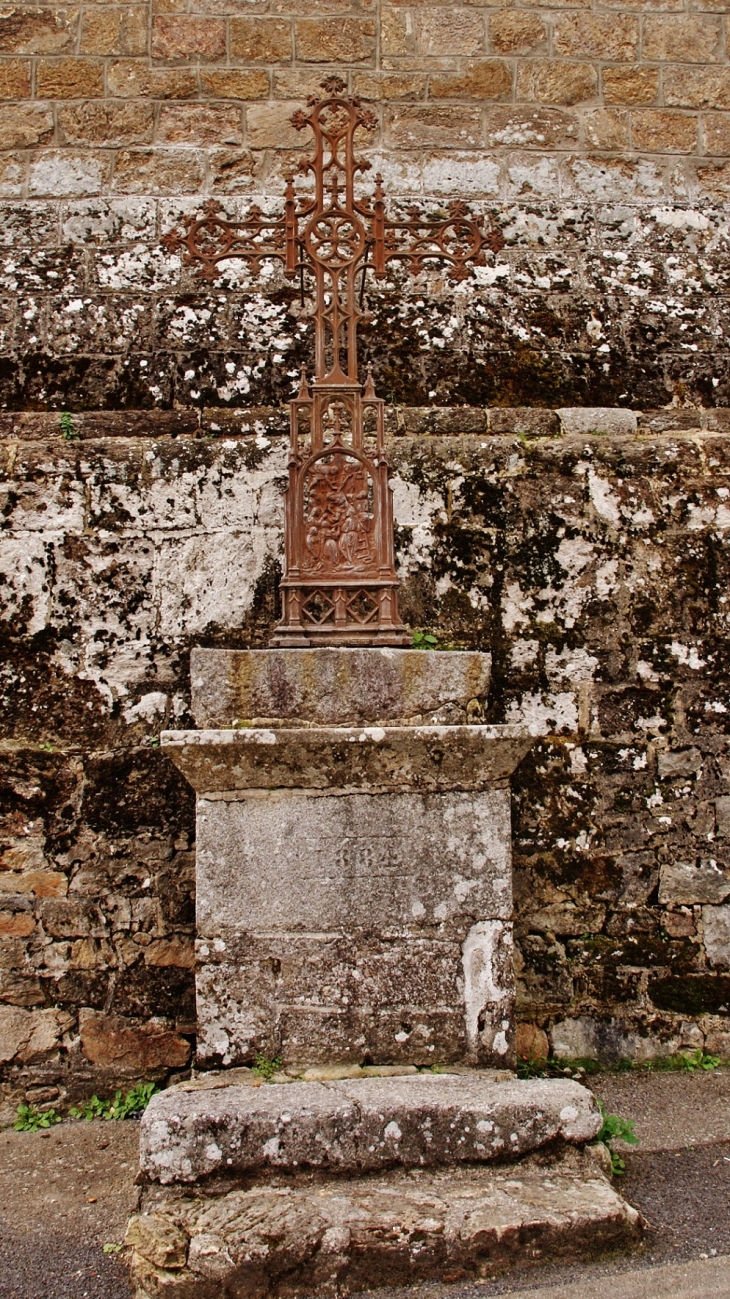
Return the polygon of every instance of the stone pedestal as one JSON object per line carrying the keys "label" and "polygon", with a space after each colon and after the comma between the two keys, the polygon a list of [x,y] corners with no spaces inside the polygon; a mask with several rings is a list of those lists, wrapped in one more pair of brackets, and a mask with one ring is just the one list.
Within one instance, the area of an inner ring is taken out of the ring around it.
{"label": "stone pedestal", "polygon": [[191,667],[194,712],[200,731],[164,733],[161,743],[197,791],[198,1059],[207,1066],[246,1064],[260,1054],[294,1066],[321,1063],[504,1064],[510,1058],[513,991],[509,776],[532,742],[519,728],[481,724],[489,680],[489,655],[466,652],[316,649],[194,652]]}
{"label": "stone pedestal", "polygon": [[199,1060],[226,1066],[280,1057],[271,1086],[262,1081],[273,1069],[228,1068],[203,1074],[153,1098],[141,1124],[142,1196],[126,1237],[136,1299],[333,1296],[428,1278],[477,1279],[509,1264],[633,1247],[641,1239],[640,1217],[611,1189],[598,1152],[586,1148],[602,1127],[595,1098],[573,1080],[517,1081],[508,1071],[479,1068],[510,1059],[513,998],[509,776],[532,742],[520,729],[482,724],[490,667],[486,654],[317,649],[194,653],[192,668],[197,731],[163,735],[164,746],[198,794],[197,892]]}

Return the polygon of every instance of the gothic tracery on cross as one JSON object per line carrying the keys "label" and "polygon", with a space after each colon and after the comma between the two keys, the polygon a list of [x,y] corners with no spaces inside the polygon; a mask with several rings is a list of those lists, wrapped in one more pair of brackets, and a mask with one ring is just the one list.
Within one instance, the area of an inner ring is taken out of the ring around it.
{"label": "gothic tracery on cross", "polygon": [[200,268],[204,278],[216,279],[222,261],[243,258],[257,271],[264,259],[279,259],[289,279],[307,272],[313,280],[314,374],[311,387],[303,370],[298,396],[290,403],[291,429],[285,533],[285,571],[281,582],[282,617],[270,644],[277,646],[343,645],[408,645],[411,637],[398,615],[391,498],[384,432],[384,402],[376,396],[370,369],[362,386],[358,374],[357,327],[363,316],[358,293],[368,269],[382,280],[390,262],[403,261],[414,276],[432,264],[446,265],[450,280],[462,280],[505,244],[499,229],[485,227],[460,200],[451,203],[446,213],[433,217],[411,207],[406,219],[391,219],[386,212],[381,176],[377,174],[372,198],[355,196],[355,178],[371,167],[355,150],[356,131],[373,131],[378,123],[356,97],[344,96],[345,83],[333,76],[322,83],[323,96],[308,100],[308,111],[298,110],[291,119],[296,130],[312,129],[315,152],[299,164],[299,172],[313,176],[314,194],[297,197],[293,177],[287,178],[283,215],[270,218],[254,205],[240,222],[227,221],[215,201],[206,202],[201,215],[189,219],[184,234],[175,231],[165,237],[164,246]]}

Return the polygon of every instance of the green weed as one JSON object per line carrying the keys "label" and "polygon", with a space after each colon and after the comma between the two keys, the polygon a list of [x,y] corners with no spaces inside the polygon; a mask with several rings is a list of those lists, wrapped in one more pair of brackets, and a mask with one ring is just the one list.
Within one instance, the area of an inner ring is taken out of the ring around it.
{"label": "green weed", "polygon": [[282,1063],[281,1055],[271,1059],[257,1052],[253,1072],[267,1082],[271,1082],[281,1067]]}
{"label": "green weed", "polygon": [[519,1059],[516,1066],[517,1076],[522,1079],[539,1078],[574,1077],[578,1075],[589,1076],[601,1072],[601,1066],[594,1060],[587,1058],[577,1058],[569,1060],[561,1058],[551,1059],[531,1056],[527,1059]]}
{"label": "green weed", "polygon": [[693,1051],[680,1052],[671,1056],[661,1057],[639,1062],[628,1060],[621,1060],[612,1070],[616,1072],[671,1072],[676,1071],[680,1072],[711,1071],[718,1068],[722,1065],[721,1057],[705,1052],[700,1048]]}
{"label": "green weed", "polygon": [[450,651],[458,647],[450,641],[441,641],[437,635],[428,629],[418,629],[414,631],[412,641],[412,648],[422,650],[427,650]]}
{"label": "green weed", "polygon": [[74,425],[73,417],[70,412],[62,411],[59,416],[59,422],[61,430],[61,434],[64,440],[78,440],[79,434]]}
{"label": "green weed", "polygon": [[640,1139],[636,1136],[634,1120],[625,1119],[618,1115],[608,1113],[602,1101],[598,1100],[598,1104],[603,1121],[601,1129],[598,1134],[596,1140],[602,1142],[607,1146],[611,1158],[612,1172],[614,1176],[622,1176],[625,1171],[625,1162],[618,1153],[612,1147],[612,1141],[619,1139],[630,1145],[637,1145]]}
{"label": "green weed", "polygon": [[102,1100],[96,1094],[69,1110],[70,1117],[90,1122],[96,1119],[109,1120],[123,1120],[140,1115],[146,1108],[153,1094],[159,1090],[157,1084],[151,1082],[138,1084],[123,1095],[121,1090],[117,1090],[113,1098],[108,1100]]}
{"label": "green weed", "polygon": [[63,1121],[53,1108],[42,1111],[32,1104],[20,1103],[17,1108],[16,1119],[12,1127],[16,1131],[32,1131],[45,1130]]}

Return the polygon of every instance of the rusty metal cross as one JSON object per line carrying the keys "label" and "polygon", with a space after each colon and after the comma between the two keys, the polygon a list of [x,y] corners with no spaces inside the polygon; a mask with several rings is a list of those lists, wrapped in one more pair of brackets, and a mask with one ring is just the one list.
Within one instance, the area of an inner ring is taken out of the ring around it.
{"label": "rusty metal cross", "polygon": [[227,221],[215,201],[205,203],[202,216],[190,217],[183,233],[173,231],[164,238],[165,247],[200,267],[203,278],[216,279],[222,262],[240,257],[257,270],[265,259],[280,259],[287,278],[313,276],[315,363],[311,388],[303,368],[299,393],[292,402],[281,621],[270,644],[277,646],[344,645],[408,645],[411,637],[398,616],[391,499],[384,432],[384,402],[376,396],[370,367],[363,386],[358,374],[357,327],[362,317],[362,287],[368,268],[381,280],[390,262],[403,261],[414,276],[431,264],[446,264],[450,280],[462,280],[504,244],[500,230],[485,226],[461,201],[450,202],[447,212],[433,217],[410,207],[406,219],[390,219],[386,214],[381,175],[377,174],[372,198],[355,196],[355,179],[371,165],[356,153],[355,132],[375,130],[376,118],[356,97],[344,96],[345,83],[333,76],[322,83],[323,95],[310,98],[307,112],[297,110],[290,121],[297,130],[312,129],[315,152],[299,164],[298,172],[314,176],[314,195],[297,197],[293,177],[287,178],[283,216],[269,217],[254,205],[240,222]]}

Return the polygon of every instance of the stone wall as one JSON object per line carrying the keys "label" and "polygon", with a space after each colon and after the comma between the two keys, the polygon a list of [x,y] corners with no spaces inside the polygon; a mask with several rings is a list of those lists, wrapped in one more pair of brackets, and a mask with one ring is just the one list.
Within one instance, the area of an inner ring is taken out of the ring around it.
{"label": "stone wall", "polygon": [[205,195],[217,196],[232,217],[253,200],[280,204],[285,174],[308,143],[288,125],[291,112],[334,70],[374,106],[379,126],[367,147],[393,204],[420,201],[429,211],[463,195],[501,227],[506,247],[467,285],[453,289],[434,273],[411,285],[397,272],[367,296],[374,321],[362,344],[383,393],[397,403],[660,405],[672,400],[727,405],[727,197],[730,185],[730,86],[725,5],[718,0],[583,0],[566,4],[382,3],[377,0],[153,0],[149,3],[42,5],[19,0],[0,11],[0,177],[3,307],[0,406],[9,409],[239,406],[285,398],[310,342],[295,289],[269,267],[257,283],[235,262],[209,290],[160,249],[160,237]]}
{"label": "stone wall", "polygon": [[[490,720],[526,720],[539,739],[514,780],[514,832],[519,1000],[523,1043],[546,1031],[559,1055],[639,1056],[702,1044],[730,1056],[730,781],[727,534],[730,527],[730,411],[714,411],[538,410],[407,408],[388,412],[403,609],[412,626],[435,629],[445,644],[488,649],[494,654]],[[282,412],[263,410],[76,415],[7,414],[1,420],[4,497],[1,557],[3,758],[0,980],[0,1051],[7,1082],[47,1096],[60,1085],[87,1092],[126,1075],[168,1073],[185,1065],[194,1028],[192,951],[194,864],[192,793],[156,746],[162,727],[190,725],[188,653],[192,645],[264,645],[276,615],[286,451]]]}
{"label": "stone wall", "polygon": [[[192,645],[264,645],[276,615],[287,397],[312,340],[297,290],[268,265],[256,280],[234,261],[207,287],[161,247],[162,236],[212,195],[233,218],[254,201],[278,211],[286,173],[308,144],[288,126],[290,113],[333,71],[373,104],[378,131],[363,142],[397,212],[416,201],[432,213],[461,195],[501,230],[505,244],[468,283],[452,286],[435,270],[410,283],[401,270],[365,293],[372,320],[360,347],[389,403],[404,607],[411,624],[494,654],[493,719],[528,716],[545,735],[521,769],[515,792],[521,1007],[525,1039],[547,1030],[560,1054],[635,1054],[704,1041],[730,1055],[722,1024],[730,998],[730,922],[724,876],[730,820],[724,577],[730,391],[727,198],[730,191],[730,77],[726,7],[720,0],[582,0],[567,4],[393,3],[359,0],[189,0],[53,5],[16,0],[0,8],[0,443],[6,480],[1,557],[3,820],[0,926],[0,1063],[36,1097],[185,1067],[194,1026],[192,794],[155,746],[163,725],[188,725],[188,651]],[[572,407],[615,407],[599,417]]]}

